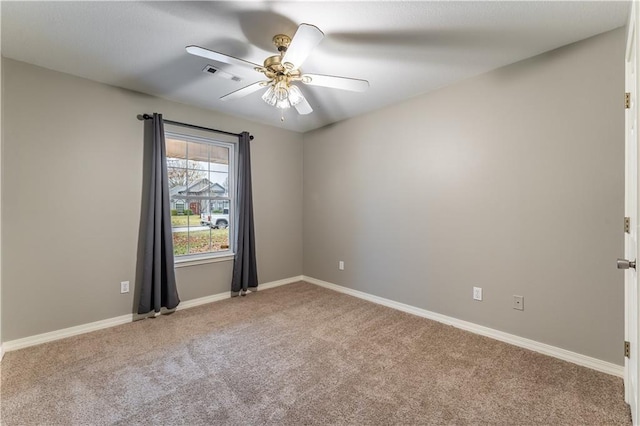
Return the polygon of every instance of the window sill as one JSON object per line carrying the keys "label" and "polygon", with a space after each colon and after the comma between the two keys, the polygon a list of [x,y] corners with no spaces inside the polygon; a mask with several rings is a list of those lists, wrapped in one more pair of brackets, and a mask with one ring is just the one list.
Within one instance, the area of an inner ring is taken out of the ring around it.
{"label": "window sill", "polygon": [[174,267],[179,268],[200,265],[221,262],[233,261],[235,254],[233,253],[226,253],[228,254],[202,257],[194,257],[183,259],[178,259],[174,261]]}

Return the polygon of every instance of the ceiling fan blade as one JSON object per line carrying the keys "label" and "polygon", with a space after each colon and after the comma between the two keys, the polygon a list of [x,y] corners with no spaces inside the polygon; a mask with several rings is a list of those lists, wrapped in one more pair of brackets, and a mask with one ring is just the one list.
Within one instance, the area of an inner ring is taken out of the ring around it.
{"label": "ceiling fan blade", "polygon": [[268,81],[259,81],[227,94],[219,99],[224,101],[237,99],[248,95],[265,87]]}
{"label": "ceiling fan blade", "polygon": [[326,87],[339,89],[358,92],[365,92],[369,87],[369,82],[366,80],[325,75],[313,74],[304,74],[301,79],[302,82],[308,85]]}
{"label": "ceiling fan blade", "polygon": [[299,114],[304,115],[310,114],[313,110],[308,102],[304,97],[301,102],[300,102],[294,106]]}
{"label": "ceiling fan blade", "polygon": [[253,69],[258,68],[262,68],[262,66],[260,65],[224,54],[197,46],[191,45],[186,47],[186,51],[191,54],[197,56],[228,64],[230,65]]}
{"label": "ceiling fan blade", "polygon": [[306,59],[311,52],[320,42],[324,38],[324,34],[318,27],[308,24],[301,24],[298,28],[281,62],[289,69],[298,69]]}

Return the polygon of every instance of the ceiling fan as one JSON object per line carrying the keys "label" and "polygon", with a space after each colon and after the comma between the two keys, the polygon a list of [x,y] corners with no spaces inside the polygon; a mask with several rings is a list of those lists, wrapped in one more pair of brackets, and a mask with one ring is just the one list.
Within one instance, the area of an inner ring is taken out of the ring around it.
{"label": "ceiling fan", "polygon": [[273,42],[278,50],[279,54],[265,58],[263,65],[260,65],[201,47],[192,45],[186,47],[187,53],[235,66],[245,68],[251,68],[265,75],[266,80],[262,80],[222,96],[220,100],[231,100],[240,98],[266,87],[267,88],[262,98],[267,104],[283,109],[294,107],[300,115],[310,114],[313,110],[299,88],[295,83],[301,83],[311,86],[319,86],[359,92],[366,91],[370,84],[366,80],[325,75],[303,73],[300,67],[314,48],[319,44],[324,37],[324,33],[317,27],[309,24],[300,24],[293,38],[286,35],[280,34],[273,37]]}

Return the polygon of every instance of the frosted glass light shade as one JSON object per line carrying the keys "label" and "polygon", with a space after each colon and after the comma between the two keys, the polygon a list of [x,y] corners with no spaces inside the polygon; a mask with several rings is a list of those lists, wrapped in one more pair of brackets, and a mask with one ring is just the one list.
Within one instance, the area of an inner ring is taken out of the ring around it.
{"label": "frosted glass light shade", "polygon": [[287,99],[289,95],[289,93],[286,82],[280,81],[274,87],[274,93],[278,101],[283,101]]}
{"label": "frosted glass light shade", "polygon": [[268,104],[272,106],[275,106],[278,100],[275,94],[274,90],[273,85],[269,85],[268,89],[265,92],[262,96],[262,99]]}
{"label": "frosted glass light shade", "polygon": [[277,101],[276,106],[278,108],[283,109],[287,109],[291,107],[291,105],[288,99],[283,99],[285,100]]}
{"label": "frosted glass light shade", "polygon": [[289,95],[288,99],[290,103],[291,106],[294,106],[300,103],[304,98],[301,92],[297,86],[293,85],[292,84],[289,88]]}

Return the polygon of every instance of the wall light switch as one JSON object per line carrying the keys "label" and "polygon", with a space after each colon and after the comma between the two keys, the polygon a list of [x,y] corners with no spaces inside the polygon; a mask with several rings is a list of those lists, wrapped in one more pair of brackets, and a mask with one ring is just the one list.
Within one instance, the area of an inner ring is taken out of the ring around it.
{"label": "wall light switch", "polygon": [[129,291],[129,281],[124,281],[120,283],[121,285],[121,290],[120,288],[121,294],[128,293]]}

